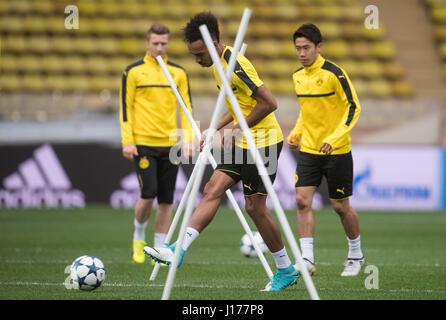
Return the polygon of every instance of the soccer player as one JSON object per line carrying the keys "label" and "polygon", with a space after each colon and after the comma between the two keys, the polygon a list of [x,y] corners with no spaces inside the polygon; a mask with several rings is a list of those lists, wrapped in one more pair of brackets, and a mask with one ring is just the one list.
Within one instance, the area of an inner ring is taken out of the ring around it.
{"label": "soccer player", "polygon": [[[237,135],[230,132],[241,132],[231,106],[227,100],[228,111],[218,120],[217,131],[233,122],[232,130],[227,130],[232,134],[223,135],[224,145],[231,161],[225,161],[217,166],[205,188],[202,199],[192,216],[184,240],[181,253],[180,265],[187,249],[214,217],[219,206],[222,197],[225,191],[242,179],[245,199],[245,209],[253,220],[263,239],[272,253],[278,269],[273,279],[263,290],[268,291],[280,291],[295,283],[299,276],[291,262],[283,243],[279,227],[266,205],[267,192],[256,167],[250,156],[246,140],[240,135],[235,139],[237,144],[228,146],[226,142]],[[274,182],[277,166],[277,162],[283,142],[282,132],[273,112],[277,109],[277,104],[271,93],[259,78],[256,71],[248,59],[238,53],[236,66],[231,78],[230,84],[252,133],[260,153],[269,159],[270,178]],[[184,30],[186,43],[190,53],[195,57],[195,61],[203,67],[211,67],[213,62],[199,30],[199,26],[205,24],[208,28],[224,68],[226,68],[233,49],[221,43],[218,22],[215,16],[209,12],[202,12],[191,18]],[[170,264],[173,258],[173,253],[176,243],[167,248],[156,248],[144,247],[145,252],[158,261]],[[218,87],[221,88],[222,84],[214,65],[214,74]],[[205,132],[201,142],[205,139]],[[236,155],[242,155],[239,159]]]}
{"label": "soccer player", "polygon": [[[128,66],[123,75],[120,96],[121,100],[120,119],[122,138],[122,152],[124,157],[134,162],[141,190],[141,194],[135,207],[133,243],[133,260],[137,263],[143,263],[145,259],[143,248],[146,244],[145,237],[145,232],[152,209],[153,200],[157,196],[158,204],[155,221],[154,246],[162,246],[171,222],[173,196],[179,164],[173,163],[169,160],[169,153],[171,148],[179,142],[176,135],[171,136],[177,129],[177,100],[156,59],[158,55],[162,56],[188,108],[192,112],[188,78],[182,67],[167,60],[167,53],[169,41],[169,30],[167,26],[155,22],[147,32],[147,51],[144,58]],[[193,138],[192,127],[181,109],[180,115],[183,138],[183,144],[186,155],[190,152],[189,143]]]}
{"label": "soccer player", "polygon": [[335,64],[325,59],[320,55],[322,42],[322,37],[318,28],[312,24],[304,24],[292,35],[297,55],[302,65],[293,75],[293,82],[300,106],[300,113],[295,126],[287,138],[288,147],[296,148],[300,145],[298,156],[295,180],[297,208],[297,224],[303,257],[311,275],[315,272],[313,245],[314,221],[312,209],[312,202],[315,191],[320,184],[323,176],[327,179],[330,201],[333,208],[339,216],[347,236],[349,249],[344,271],[340,276],[356,276],[365,262],[360,243],[359,220],[357,213],[350,205],[349,198],[352,194],[353,167],[350,132],[356,123],[360,113],[360,105],[355,91],[345,71]]}

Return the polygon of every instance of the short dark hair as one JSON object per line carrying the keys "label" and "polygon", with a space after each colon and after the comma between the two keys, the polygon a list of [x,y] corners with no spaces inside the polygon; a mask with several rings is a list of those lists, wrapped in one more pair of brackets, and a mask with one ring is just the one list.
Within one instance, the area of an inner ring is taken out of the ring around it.
{"label": "short dark hair", "polygon": [[320,31],[316,25],[309,23],[300,26],[293,35],[293,41],[294,43],[296,39],[300,37],[304,37],[316,45],[317,45],[322,42],[322,36]]}
{"label": "short dark hair", "polygon": [[204,24],[206,25],[213,40],[220,42],[220,36],[218,22],[217,18],[209,11],[207,12],[203,12],[199,13],[192,17],[183,30],[184,32],[184,37],[186,42],[190,43],[194,42],[198,40],[203,40],[200,32],[199,27]]}
{"label": "short dark hair", "polygon": [[152,25],[147,32],[147,39],[149,39],[150,35],[153,33],[159,35],[170,34],[170,30],[169,29],[166,25],[159,23],[153,23]]}

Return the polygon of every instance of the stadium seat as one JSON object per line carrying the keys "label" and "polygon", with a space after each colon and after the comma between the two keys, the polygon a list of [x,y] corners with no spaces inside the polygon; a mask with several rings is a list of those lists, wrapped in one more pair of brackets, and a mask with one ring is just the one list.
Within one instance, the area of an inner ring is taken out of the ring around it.
{"label": "stadium seat", "polygon": [[391,87],[392,85],[392,91],[395,96],[401,97],[405,98],[414,96],[414,89],[411,83],[403,80],[404,81],[398,81],[392,82]]}
{"label": "stadium seat", "polygon": [[323,44],[323,54],[332,59],[341,59],[347,57],[348,57],[349,53],[351,50],[348,45],[344,41],[337,40],[333,41],[328,41]]}

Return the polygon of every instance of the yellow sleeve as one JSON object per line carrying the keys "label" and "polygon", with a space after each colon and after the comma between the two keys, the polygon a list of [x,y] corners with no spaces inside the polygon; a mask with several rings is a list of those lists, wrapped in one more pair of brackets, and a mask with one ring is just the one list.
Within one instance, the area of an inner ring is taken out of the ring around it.
{"label": "yellow sleeve", "polygon": [[[178,84],[178,90],[186,105],[191,114],[193,114],[190,91],[189,81],[186,73],[182,71],[182,75]],[[180,107],[180,115],[181,127],[185,136],[183,141],[186,143],[193,141],[194,137],[194,133],[192,127],[183,110]]]}
{"label": "yellow sleeve", "polygon": [[354,89],[347,75],[345,73],[333,77],[335,90],[345,108],[344,114],[342,119],[339,125],[332,134],[325,139],[324,142],[330,144],[332,147],[337,145],[338,142],[347,134],[349,134],[352,129],[355,125],[359,117],[361,109],[358,98]]}
{"label": "yellow sleeve", "polygon": [[299,115],[295,126],[288,136],[286,140],[291,141],[293,137],[295,137],[295,141],[299,141],[301,137],[303,129],[303,125],[302,114],[300,110]]}
{"label": "yellow sleeve", "polygon": [[133,133],[133,110],[135,90],[136,88],[134,77],[133,77],[131,72],[126,70],[122,76],[122,80],[120,92],[120,121],[121,129],[122,145],[123,147],[130,144],[134,144]]}

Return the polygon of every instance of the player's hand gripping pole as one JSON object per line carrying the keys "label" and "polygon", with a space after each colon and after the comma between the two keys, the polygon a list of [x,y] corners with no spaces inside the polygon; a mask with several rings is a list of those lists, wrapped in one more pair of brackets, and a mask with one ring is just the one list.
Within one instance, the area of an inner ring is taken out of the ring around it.
{"label": "player's hand gripping pole", "polygon": [[[179,235],[175,249],[173,260],[169,270],[165,286],[163,292],[162,299],[165,300],[169,299],[175,277],[185,231],[189,223],[190,217],[192,213],[195,198],[202,180],[205,166],[204,161],[197,161],[196,167],[197,173],[191,192],[180,230]],[[242,44],[251,13],[251,9],[245,8],[240,25],[235,39],[233,51],[234,53],[229,60],[227,72],[227,77],[231,77],[235,67],[236,57]],[[213,136],[216,130],[218,120],[225,102],[225,90],[221,90],[217,100],[216,105],[206,137],[203,150],[199,157],[203,154],[205,155],[210,152],[210,147]]]}
{"label": "player's hand gripping pole", "polygon": [[[248,144],[249,150],[255,161],[258,170],[263,182],[272,201],[277,215],[284,231],[289,244],[295,257],[301,268],[301,272],[308,291],[313,300],[319,300],[318,294],[305,265],[299,249],[284,212],[281,206],[276,193],[272,186],[271,181],[256,146],[250,130],[247,124],[238,102],[234,94],[231,89],[229,81],[225,75],[224,70],[217,52],[214,45],[206,24],[199,27],[203,39],[211,56],[211,57],[217,72],[222,82],[223,87],[228,97],[241,128]],[[231,58],[237,55],[237,51],[234,50],[233,54],[231,54]]]}
{"label": "player's hand gripping pole", "polygon": [[[252,232],[245,218],[232,193],[230,189],[226,190],[226,194],[240,221],[251,242],[252,243],[257,254],[262,263],[270,280],[273,276],[271,269],[263,253],[254,239]],[[156,58],[172,89],[182,109],[191,125],[196,137],[201,141],[201,134],[199,129],[176,86],[176,85],[165,63],[161,56],[157,56]],[[179,218],[184,206],[184,199],[189,195],[190,189],[190,185],[194,183],[196,178],[195,171],[196,165],[189,180],[177,211],[176,212],[173,220],[165,239],[166,243],[170,243],[172,235],[177,226]],[[217,164],[214,158],[210,152],[205,154],[205,155],[214,169],[216,168]],[[150,278],[151,280],[155,279],[160,267],[159,263],[157,262]],[[243,44],[241,51],[242,55],[246,50],[247,45]]]}

